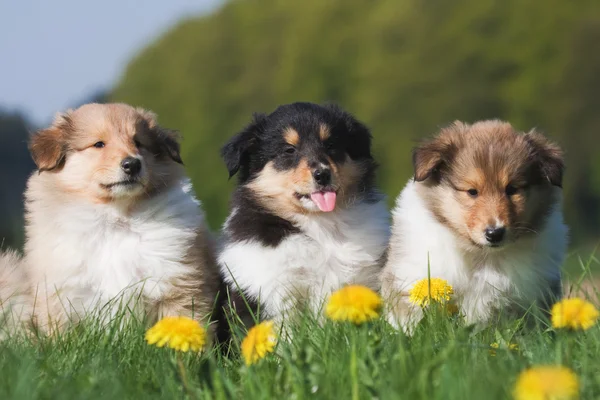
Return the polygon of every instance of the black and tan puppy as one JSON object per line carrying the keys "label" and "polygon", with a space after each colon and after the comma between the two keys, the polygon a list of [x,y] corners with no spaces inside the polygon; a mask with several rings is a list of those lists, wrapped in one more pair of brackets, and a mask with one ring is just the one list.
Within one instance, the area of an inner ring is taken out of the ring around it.
{"label": "black and tan puppy", "polygon": [[376,164],[371,153],[371,136],[368,128],[348,113],[333,105],[322,106],[309,103],[296,103],[278,107],[271,115],[256,114],[253,122],[223,147],[222,154],[231,176],[238,174],[239,184],[233,195],[230,214],[224,226],[224,242],[218,259],[222,274],[231,291],[260,304],[265,317],[278,319],[301,302],[316,311],[330,292],[350,283],[359,284],[378,290],[378,276],[389,235],[388,213],[383,197],[374,186]]}

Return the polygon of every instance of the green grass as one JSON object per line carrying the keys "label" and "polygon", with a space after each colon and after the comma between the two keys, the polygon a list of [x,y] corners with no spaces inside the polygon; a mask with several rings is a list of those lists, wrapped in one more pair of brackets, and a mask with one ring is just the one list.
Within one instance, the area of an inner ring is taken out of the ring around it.
{"label": "green grass", "polygon": [[[0,399],[149,399],[153,398],[244,399],[295,399],[312,398],[335,399],[509,399],[517,375],[526,367],[541,364],[563,364],[573,369],[580,378],[582,399],[600,399],[600,329],[598,325],[585,332],[555,333],[538,320],[532,327],[524,328],[519,321],[502,321],[480,332],[465,326],[460,319],[430,314],[420,325],[412,338],[405,337],[381,320],[361,326],[326,321],[320,324],[308,315],[291,327],[293,341],[279,341],[274,354],[248,368],[238,354],[241,337],[236,338],[228,355],[212,349],[201,355],[181,354],[183,370],[177,362],[177,355],[171,350],[147,345],[144,340],[145,324],[135,320],[118,329],[122,321],[118,319],[104,328],[94,321],[86,321],[57,337],[13,337],[0,344]],[[519,351],[499,349],[493,357],[489,346],[492,342],[518,342]],[[581,264],[581,276],[586,276],[595,258]]]}

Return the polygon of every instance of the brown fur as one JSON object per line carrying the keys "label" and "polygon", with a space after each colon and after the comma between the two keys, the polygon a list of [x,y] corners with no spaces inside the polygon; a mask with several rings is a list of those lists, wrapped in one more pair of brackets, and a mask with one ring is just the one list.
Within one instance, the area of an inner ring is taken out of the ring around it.
{"label": "brown fur", "polygon": [[321,124],[320,127],[319,132],[319,136],[322,142],[325,142],[330,136],[330,131],[328,126],[324,124]]}
{"label": "brown fur", "polygon": [[[523,134],[516,131],[510,124],[499,121],[486,121],[470,125],[457,122],[442,130],[438,136],[420,145],[414,152],[415,181],[424,182],[418,189],[437,219],[474,245],[481,245],[480,238],[486,227],[497,222],[507,228],[507,240],[512,240],[538,231],[556,200],[552,186],[562,186],[563,159],[560,149],[535,131]],[[476,190],[476,196],[470,195],[468,190]]]}
{"label": "brown fur", "polygon": [[258,195],[257,197],[262,205],[266,207],[282,218],[289,218],[296,214],[307,212],[300,204],[294,193],[299,191],[306,192],[310,191],[312,187],[312,173],[306,161],[303,159],[295,169],[288,171],[278,171],[273,167],[272,162],[269,162],[260,173],[248,186],[253,191]]}
{"label": "brown fur", "polygon": [[299,144],[300,138],[298,132],[294,129],[290,127],[288,127],[284,132],[284,138],[287,143],[293,146],[295,146]]}
{"label": "brown fur", "polygon": [[351,203],[356,199],[351,195],[360,191],[360,185],[363,183],[362,178],[366,173],[368,167],[363,163],[352,160],[347,156],[345,162],[339,166],[332,162],[332,169],[340,187],[338,194],[339,200],[342,204],[349,204]]}
{"label": "brown fur", "polygon": [[[215,306],[214,302],[217,297],[217,290],[214,283],[220,281],[217,273],[212,267],[216,265],[215,250],[215,244],[209,231],[205,228],[200,228],[195,243],[190,247],[185,259],[185,264],[194,267],[194,272],[188,276],[184,276],[176,282],[172,291],[165,294],[160,303],[153,305],[147,310],[150,315],[154,315],[156,320],[165,316],[184,315],[198,320],[205,324],[208,315],[210,315]],[[213,323],[210,327],[211,334],[215,334],[215,327]]]}

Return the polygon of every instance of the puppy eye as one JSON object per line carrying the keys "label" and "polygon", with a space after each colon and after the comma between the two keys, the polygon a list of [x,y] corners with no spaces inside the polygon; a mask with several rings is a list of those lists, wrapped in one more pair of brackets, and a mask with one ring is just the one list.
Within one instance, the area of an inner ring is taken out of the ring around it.
{"label": "puppy eye", "polygon": [[286,154],[290,154],[290,155],[295,153],[297,148],[289,146],[291,147],[287,147],[285,151]]}
{"label": "puppy eye", "polygon": [[467,192],[472,198],[476,198],[478,195],[478,191],[475,189],[471,189],[467,190]]}
{"label": "puppy eye", "polygon": [[506,186],[505,191],[505,192],[507,196],[511,196],[517,193],[518,189],[512,185],[511,186],[510,184]]}
{"label": "puppy eye", "polygon": [[93,147],[98,148],[103,148],[105,147],[105,143],[103,141],[100,141],[96,142],[93,146]]}

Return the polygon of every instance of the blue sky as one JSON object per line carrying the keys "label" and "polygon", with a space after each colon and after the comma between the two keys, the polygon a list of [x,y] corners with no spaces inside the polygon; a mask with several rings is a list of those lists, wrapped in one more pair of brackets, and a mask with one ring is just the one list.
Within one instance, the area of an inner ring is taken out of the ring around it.
{"label": "blue sky", "polygon": [[37,124],[46,124],[54,113],[85,99],[96,92],[110,88],[120,77],[128,61],[150,41],[175,24],[181,19],[209,12],[219,5],[220,0],[104,0],[100,1],[80,0],[0,0],[0,108],[22,111]]}

